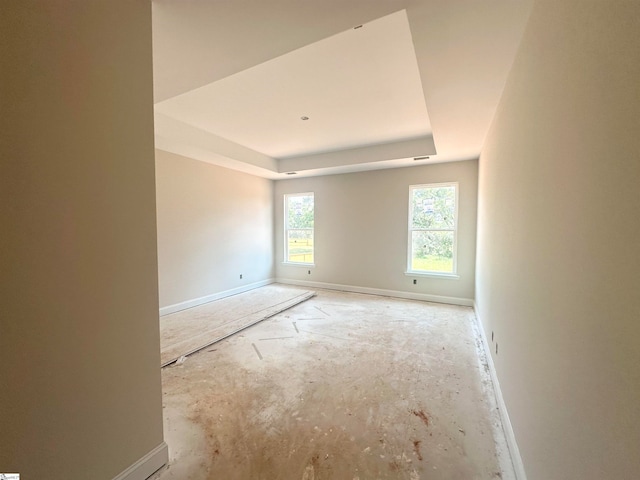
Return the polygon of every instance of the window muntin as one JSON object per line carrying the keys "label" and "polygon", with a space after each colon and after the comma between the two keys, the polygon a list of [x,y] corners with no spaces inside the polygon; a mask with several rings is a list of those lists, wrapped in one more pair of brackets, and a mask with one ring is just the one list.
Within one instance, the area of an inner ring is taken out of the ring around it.
{"label": "window muntin", "polygon": [[408,261],[408,272],[419,273],[452,274],[456,273],[458,187],[457,183],[444,183],[440,184],[418,185],[410,186]]}
{"label": "window muntin", "polygon": [[314,193],[302,193],[300,194],[289,194],[285,195],[285,262],[289,263],[306,264],[314,264]]}

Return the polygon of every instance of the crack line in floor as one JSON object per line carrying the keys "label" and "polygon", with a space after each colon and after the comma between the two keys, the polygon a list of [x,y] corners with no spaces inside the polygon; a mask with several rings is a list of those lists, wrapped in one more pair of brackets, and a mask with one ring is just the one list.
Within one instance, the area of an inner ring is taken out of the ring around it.
{"label": "crack line in floor", "polygon": [[253,342],[252,345],[254,349],[260,360],[263,360],[263,358],[259,350],[255,344]]}

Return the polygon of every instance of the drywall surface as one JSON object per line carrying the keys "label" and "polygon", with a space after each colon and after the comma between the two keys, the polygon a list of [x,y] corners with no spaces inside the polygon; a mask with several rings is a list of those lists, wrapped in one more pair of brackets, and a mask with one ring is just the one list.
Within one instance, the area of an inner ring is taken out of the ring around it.
{"label": "drywall surface", "polygon": [[84,2],[58,0],[54,2],[3,1],[0,18],[1,124],[0,157],[1,291],[0,332],[0,436],[0,472],[19,472],[24,479],[112,479],[163,443],[160,379],[152,99],[151,2],[110,1]]}
{"label": "drywall surface", "polygon": [[231,170],[160,150],[156,150],[157,210],[160,308],[211,295],[220,292],[235,289],[271,278],[273,266],[273,184],[270,180]]}
{"label": "drywall surface", "polygon": [[[477,177],[477,160],[394,169],[276,181],[274,198],[275,214],[275,228],[276,276],[280,279],[298,280],[471,299],[474,295]],[[409,185],[459,181],[458,279],[406,276],[407,260]],[[315,267],[311,269],[283,263],[284,257],[284,193],[314,192],[315,212]],[[418,284],[412,284],[414,277]]]}
{"label": "drywall surface", "polygon": [[489,339],[493,330],[500,349],[493,359],[529,480],[570,479],[636,478],[640,469],[640,349],[637,344],[640,339],[640,256],[638,252],[640,197],[640,105],[640,2],[569,1],[536,3],[480,160],[477,295],[478,310]]}

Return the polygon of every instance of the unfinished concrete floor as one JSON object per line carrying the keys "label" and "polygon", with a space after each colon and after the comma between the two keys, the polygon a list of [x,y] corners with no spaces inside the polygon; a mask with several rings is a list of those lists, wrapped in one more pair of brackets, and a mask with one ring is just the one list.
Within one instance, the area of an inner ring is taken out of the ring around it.
{"label": "unfinished concrete floor", "polygon": [[[470,308],[316,289],[315,297],[187,358],[185,362],[162,369],[165,437],[170,449],[170,464],[155,477],[162,480],[177,479],[265,480],[470,479],[514,478],[472,312]],[[190,310],[197,316],[199,307]]]}

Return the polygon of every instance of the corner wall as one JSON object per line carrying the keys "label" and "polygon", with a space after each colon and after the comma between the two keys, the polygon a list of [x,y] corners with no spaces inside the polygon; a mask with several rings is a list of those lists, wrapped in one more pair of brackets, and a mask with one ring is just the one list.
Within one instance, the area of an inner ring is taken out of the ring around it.
{"label": "corner wall", "polygon": [[[276,275],[278,280],[307,281],[400,292],[437,297],[464,300],[470,303],[474,296],[474,284],[477,184],[477,160],[402,168],[276,181],[274,198],[275,212],[275,247]],[[449,182],[459,181],[458,280],[405,275],[407,259],[409,185]],[[284,252],[283,194],[315,192],[315,268],[283,264]],[[417,286],[411,283],[417,278]]]}
{"label": "corner wall", "polygon": [[528,480],[568,479],[597,480],[606,478],[633,479],[640,470],[640,347],[640,301],[640,256],[637,249],[640,232],[640,104],[640,3],[633,1],[536,2],[480,160],[478,226],[477,307],[488,338],[495,333],[493,358]]}
{"label": "corner wall", "polygon": [[4,0],[0,17],[0,214],[0,274],[0,384],[0,472],[19,472],[22,479],[113,479],[148,454],[152,455],[135,472],[139,477],[149,475],[166,461],[167,451],[163,441],[159,346],[152,95],[151,3],[114,0],[106,2],[52,1],[41,2]]}
{"label": "corner wall", "polygon": [[166,313],[214,299],[226,292],[236,292],[271,280],[273,272],[273,181],[228,169],[164,151],[156,149],[157,210],[160,306]]}

